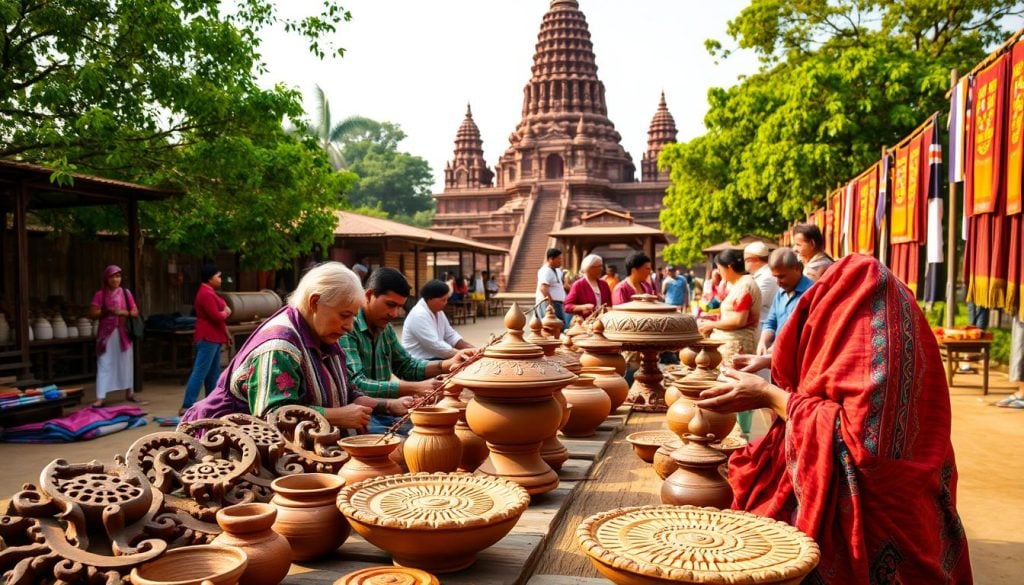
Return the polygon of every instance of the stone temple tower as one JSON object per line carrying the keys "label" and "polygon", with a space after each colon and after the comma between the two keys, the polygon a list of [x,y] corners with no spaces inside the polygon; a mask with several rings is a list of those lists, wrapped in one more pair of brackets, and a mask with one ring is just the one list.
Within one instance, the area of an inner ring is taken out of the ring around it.
{"label": "stone temple tower", "polygon": [[[605,87],[600,78],[589,26],[577,0],[552,0],[541,22],[530,77],[524,88],[521,115],[492,174],[484,161],[481,136],[469,108],[456,134],[454,157],[445,168],[445,190],[435,195],[437,206],[433,229],[509,248],[508,262],[499,269],[510,292],[529,292],[534,289],[536,272],[544,258],[544,249],[554,244],[548,233],[579,223],[582,215],[604,209],[630,214],[637,223],[660,229],[659,214],[668,176],[657,172],[657,155],[665,144],[675,141],[676,127],[663,96],[650,126],[647,149],[642,158],[642,181],[637,181],[635,164],[621,144],[621,136],[610,119]],[[629,250],[597,250],[612,260],[620,260]]]}

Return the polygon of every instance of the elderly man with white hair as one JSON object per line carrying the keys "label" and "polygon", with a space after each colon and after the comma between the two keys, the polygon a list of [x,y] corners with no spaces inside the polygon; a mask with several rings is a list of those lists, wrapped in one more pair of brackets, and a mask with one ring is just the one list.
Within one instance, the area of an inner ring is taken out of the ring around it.
{"label": "elderly man with white hair", "polygon": [[610,305],[612,293],[608,285],[601,277],[603,270],[603,259],[599,256],[590,254],[583,259],[580,266],[580,272],[583,277],[578,279],[571,287],[566,297],[564,306],[566,313],[577,315],[586,318],[596,309],[604,305]]}
{"label": "elderly man with white hair", "polygon": [[744,266],[747,273],[751,275],[761,292],[761,309],[757,335],[759,336],[778,290],[778,283],[769,266],[768,259],[771,252],[766,244],[762,242],[755,242],[747,246],[744,250]]}

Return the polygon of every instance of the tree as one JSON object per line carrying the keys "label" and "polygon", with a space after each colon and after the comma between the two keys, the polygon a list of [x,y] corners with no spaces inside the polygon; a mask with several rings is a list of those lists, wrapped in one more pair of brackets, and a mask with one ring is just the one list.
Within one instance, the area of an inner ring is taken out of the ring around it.
{"label": "tree", "polygon": [[[296,19],[279,16],[274,0],[239,0],[230,4],[214,0],[0,0],[0,157],[37,162],[58,168],[55,178],[66,180],[70,170],[188,191],[184,200],[144,207],[142,228],[168,239],[160,243],[182,250],[211,252],[221,248],[238,248],[253,268],[269,268],[286,261],[285,255],[323,240],[332,233],[326,227],[351,176],[334,177],[329,162],[313,145],[285,135],[280,128],[281,118],[299,119],[303,113],[297,92],[281,87],[261,89],[255,79],[265,68],[259,57],[259,32],[277,26],[302,37],[317,56],[341,55],[343,51],[323,41],[351,16],[333,0],[325,0],[319,13]],[[68,227],[103,224],[111,215],[83,209],[61,223]],[[292,197],[306,187],[314,191],[308,202],[298,202]],[[286,171],[285,160],[306,173],[282,172],[275,181],[270,172]],[[248,171],[270,182],[258,185],[245,176]],[[269,209],[278,214],[269,222],[258,215]],[[270,222],[281,228],[259,233]],[[108,225],[108,229],[123,229],[123,221]],[[320,196],[330,190],[330,202]]]}
{"label": "tree", "polygon": [[368,132],[372,132],[378,125],[374,120],[360,116],[350,116],[344,119],[336,125],[332,125],[329,103],[322,89],[316,84],[314,91],[314,97],[316,112],[316,119],[307,126],[306,132],[316,138],[320,146],[328,155],[331,165],[338,170],[345,169],[348,165],[339,144],[351,141],[356,136]]}
{"label": "tree", "polygon": [[396,219],[411,217],[420,212],[434,210],[434,201],[431,195],[432,175],[429,165],[425,159],[398,150],[398,145],[406,136],[398,125],[388,122],[378,122],[375,127],[353,135],[341,142],[341,154],[349,163],[348,169],[360,176],[359,180],[347,197],[353,206],[377,207]]}
{"label": "tree", "polygon": [[[827,192],[877,161],[883,146],[894,144],[934,112],[945,110],[950,69],[967,70],[986,55],[986,50],[1009,34],[1024,8],[1011,0],[974,0],[952,4],[918,0],[895,3],[878,0],[754,0],[729,24],[728,33],[741,48],[752,49],[761,57],[762,69],[729,89],[713,88],[708,92],[707,134],[663,149],[659,163],[670,171],[672,180],[661,217],[663,226],[680,239],[665,251],[668,261],[685,262],[699,260],[701,247],[726,239],[736,240],[745,233],[774,234],[822,203]],[[728,56],[718,41],[707,42],[711,54]]]}

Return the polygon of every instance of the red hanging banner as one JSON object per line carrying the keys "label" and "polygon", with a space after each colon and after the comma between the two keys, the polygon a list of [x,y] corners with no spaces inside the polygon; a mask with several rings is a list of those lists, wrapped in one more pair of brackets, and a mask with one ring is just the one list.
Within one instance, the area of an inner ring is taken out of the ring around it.
{"label": "red hanging banner", "polygon": [[856,206],[854,216],[855,251],[863,254],[874,255],[875,241],[874,216],[877,198],[878,162],[869,169],[869,171],[863,174],[857,179],[856,196]]}
{"label": "red hanging banner", "polygon": [[966,208],[971,215],[995,212],[1001,183],[1001,166],[1003,139],[1004,98],[1007,80],[1008,55],[1004,54],[995,60],[993,64],[979,72],[974,81],[971,93],[971,115],[968,146],[966,191],[965,196],[970,205]]}
{"label": "red hanging banner", "polygon": [[1022,212],[1022,189],[1024,189],[1024,143],[1024,42],[1018,42],[1013,47],[1011,57],[1009,89],[1009,116],[1006,157],[1006,215],[1014,215]]}

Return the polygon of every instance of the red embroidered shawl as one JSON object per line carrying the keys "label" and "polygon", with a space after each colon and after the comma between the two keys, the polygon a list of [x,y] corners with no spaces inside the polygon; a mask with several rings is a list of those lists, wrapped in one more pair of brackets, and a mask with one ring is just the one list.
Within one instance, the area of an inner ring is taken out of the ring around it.
{"label": "red embroidered shawl", "polygon": [[775,343],[772,374],[774,383],[792,393],[788,405],[788,422],[778,418],[763,440],[734,455],[730,463],[730,481],[736,494],[733,507],[789,522],[816,539],[821,548],[821,563],[805,583],[850,584],[898,583],[911,584],[961,584],[973,582],[966,539],[955,505],[957,476],[950,436],[951,417],[948,390],[936,340],[909,290],[872,257],[856,254],[840,259],[803,297]]}

